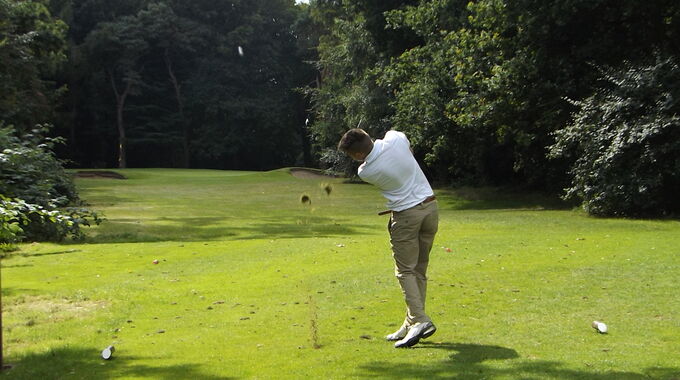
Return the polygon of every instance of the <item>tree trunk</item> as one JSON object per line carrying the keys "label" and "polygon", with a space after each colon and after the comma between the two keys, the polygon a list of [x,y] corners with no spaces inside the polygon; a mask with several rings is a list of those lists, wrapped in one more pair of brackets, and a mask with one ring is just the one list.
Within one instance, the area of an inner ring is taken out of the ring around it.
{"label": "tree trunk", "polygon": [[118,167],[122,169],[127,167],[126,151],[127,149],[127,141],[124,123],[123,112],[127,95],[128,95],[131,87],[131,81],[127,81],[122,95],[118,90],[113,73],[109,72],[110,77],[113,90],[115,94],[117,103],[116,107],[117,125],[119,139],[118,152]]}
{"label": "tree trunk", "polygon": [[124,125],[123,116],[124,100],[119,100],[117,106],[117,126],[119,138],[118,153],[118,167],[122,169],[127,167],[127,163],[126,154],[127,143]]}
{"label": "tree trunk", "polygon": [[301,140],[303,152],[303,159],[305,167],[311,167],[312,165],[311,147],[309,129],[309,125],[312,121],[310,120],[311,116],[311,113],[308,113],[307,106],[307,100],[303,96],[299,96],[298,105],[298,118],[299,132]]}
{"label": "tree trunk", "polygon": [[182,167],[186,168],[190,168],[190,157],[191,159],[190,144],[191,132],[188,124],[185,119],[183,109],[183,104],[181,96],[181,87],[173,71],[168,49],[166,49],[164,57],[170,80],[173,85],[180,118],[180,123],[182,131],[182,148],[183,150]]}

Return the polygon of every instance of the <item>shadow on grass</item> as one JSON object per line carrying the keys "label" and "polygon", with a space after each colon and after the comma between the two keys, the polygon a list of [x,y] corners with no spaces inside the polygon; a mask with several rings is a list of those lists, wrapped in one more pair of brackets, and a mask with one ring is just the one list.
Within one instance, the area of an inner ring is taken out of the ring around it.
{"label": "shadow on grass", "polygon": [[5,360],[5,364],[9,364],[13,368],[4,370],[0,374],[0,379],[61,379],[65,378],[84,379],[113,379],[125,377],[164,379],[204,379],[208,380],[217,379],[231,379],[227,377],[210,375],[202,372],[199,365],[189,364],[151,366],[146,364],[139,364],[143,361],[147,363],[152,362],[153,358],[130,357],[116,352],[111,360],[105,361],[99,356],[102,349],[76,348],[57,348],[44,353],[30,354],[16,361],[10,360]]}
{"label": "shadow on grass", "polygon": [[[531,361],[512,362],[512,360],[521,358],[514,349],[499,346],[459,343],[437,343],[423,342],[413,348],[421,350],[438,349],[452,352],[448,360],[433,363],[428,362],[421,365],[409,363],[397,364],[393,362],[374,362],[360,367],[361,377],[377,377],[395,379],[490,379],[501,378],[540,379],[545,378],[567,380],[625,380],[660,379],[675,380],[680,378],[680,368],[648,368],[642,373],[611,371],[606,372],[577,370],[566,368],[563,363],[552,361],[531,360]],[[484,363],[488,361],[499,361],[502,360],[511,361],[503,368],[498,368]]]}
{"label": "shadow on grass", "polygon": [[41,294],[38,290],[32,289],[19,288],[15,288],[3,286],[1,290],[2,297],[18,296],[37,295]]}
{"label": "shadow on grass", "polygon": [[361,233],[378,228],[374,225],[351,223],[346,220],[325,217],[305,215],[292,215],[285,217],[269,218],[271,217],[259,218],[254,217],[246,220],[240,225],[234,225],[234,218],[222,217],[160,218],[143,220],[143,222],[131,219],[108,219],[97,235],[87,238],[88,243],[120,243],[170,241],[198,241],[231,239],[236,240],[302,238],[319,237],[348,236]]}
{"label": "shadow on grass", "polygon": [[576,207],[577,203],[564,201],[555,195],[527,192],[522,192],[515,189],[487,188],[471,188],[463,187],[452,189],[444,189],[436,191],[440,207],[442,209],[465,210],[487,210],[502,209],[525,210],[567,210]]}
{"label": "shadow on grass", "polygon": [[497,360],[514,359],[519,357],[518,353],[513,349],[497,346],[459,343],[437,343],[423,342],[419,345],[415,346],[416,349],[429,349],[433,348],[456,352],[450,358],[452,362],[459,363],[480,363],[487,360]]}
{"label": "shadow on grass", "polygon": [[17,254],[17,256],[28,257],[35,257],[51,255],[58,255],[70,253],[80,252],[82,250],[74,249],[70,249],[68,250],[54,251],[50,252],[30,253],[21,252]]}
{"label": "shadow on grass", "polygon": [[1,268],[11,268],[30,267],[35,266],[32,264],[18,264],[10,265],[6,264],[6,261],[16,257],[36,257],[54,255],[59,255],[78,252],[82,250],[72,249],[67,250],[53,251],[49,252],[29,253],[18,251],[5,254],[2,258]]}
{"label": "shadow on grass", "polygon": [[[35,265],[31,264],[23,264],[7,265],[3,263],[1,267],[2,268],[15,268],[28,267],[32,267]],[[7,257],[6,257],[3,259],[7,259],[12,258],[9,256]]]}

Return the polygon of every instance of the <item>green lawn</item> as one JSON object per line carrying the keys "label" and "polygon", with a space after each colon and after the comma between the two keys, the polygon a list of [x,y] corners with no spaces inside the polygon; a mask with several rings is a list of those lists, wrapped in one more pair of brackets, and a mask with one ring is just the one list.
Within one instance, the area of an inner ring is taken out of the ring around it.
{"label": "green lawn", "polygon": [[[82,244],[27,243],[2,261],[3,333],[5,361],[13,365],[0,379],[171,379],[280,378],[325,379],[364,378],[427,379],[680,379],[680,222],[674,221],[595,219],[542,197],[499,194],[489,190],[438,190],[441,224],[431,258],[428,311],[440,330],[414,349],[396,350],[381,337],[399,327],[405,309],[393,270],[386,230],[387,216],[376,216],[385,203],[375,187],[332,180],[333,192],[326,196],[321,180],[293,178],[286,169],[264,173],[197,170],[120,170],[128,179],[78,179],[81,196],[109,220],[88,232],[89,238]],[[592,320],[607,322],[610,333],[602,336],[590,327]],[[112,343],[116,348],[113,359],[105,361],[99,357],[101,350]],[[312,199],[311,205],[299,202],[304,193]]]}

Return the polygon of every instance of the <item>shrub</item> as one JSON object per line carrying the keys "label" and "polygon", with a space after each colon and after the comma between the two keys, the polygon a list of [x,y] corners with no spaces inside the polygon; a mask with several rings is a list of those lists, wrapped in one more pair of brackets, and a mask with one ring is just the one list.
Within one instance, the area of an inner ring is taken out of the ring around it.
{"label": "shrub", "polygon": [[31,203],[47,207],[51,204],[62,206],[79,201],[71,176],[67,174],[63,168],[63,163],[57,159],[52,150],[56,144],[61,143],[63,139],[46,137],[49,130],[49,126],[38,125],[29,133],[18,138],[12,126],[4,127],[0,124],[0,179],[0,193],[11,198],[19,198]]}
{"label": "shrub", "polygon": [[620,70],[602,69],[602,86],[589,98],[574,103],[578,108],[571,125],[557,132],[557,142],[551,147],[550,156],[571,158],[574,162],[570,172],[572,177],[570,187],[566,189],[566,197],[580,198],[586,211],[593,215],[612,216],[661,216],[680,213],[680,199],[676,196],[680,191],[680,70],[676,58],[662,58],[657,55],[655,62],[645,65],[637,65],[626,62]]}
{"label": "shrub", "polygon": [[83,238],[81,226],[90,226],[91,221],[98,224],[102,221],[96,213],[84,208],[68,208],[61,210],[49,209],[17,199],[11,199],[0,195],[0,246],[5,250],[11,249],[13,244],[18,242],[27,237],[40,237],[44,240],[61,240],[68,236],[76,240]]}
{"label": "shrub", "polygon": [[28,218],[23,210],[24,206],[21,201],[13,201],[0,195],[0,250],[10,250],[13,243],[16,243],[20,238],[23,232],[22,226],[28,224]]}
{"label": "shrub", "polygon": [[19,138],[12,127],[0,125],[0,191],[0,243],[7,245],[15,243],[24,238],[39,240],[52,240],[59,241],[68,236],[78,240],[84,236],[80,228],[94,223],[98,224],[102,221],[96,213],[83,207],[77,195],[71,176],[64,171],[61,161],[57,159],[52,151],[54,144],[59,143],[60,139],[52,139],[45,136],[49,128],[45,126],[38,126],[30,133]]}

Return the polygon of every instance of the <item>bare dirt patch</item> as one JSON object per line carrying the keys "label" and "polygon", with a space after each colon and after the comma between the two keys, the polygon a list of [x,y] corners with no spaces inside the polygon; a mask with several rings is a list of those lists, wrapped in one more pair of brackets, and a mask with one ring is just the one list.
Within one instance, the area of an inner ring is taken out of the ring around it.
{"label": "bare dirt patch", "polygon": [[322,179],[337,178],[337,176],[331,175],[325,173],[321,170],[317,169],[299,168],[290,168],[290,174],[297,178],[306,179]]}
{"label": "bare dirt patch", "polygon": [[77,171],[75,176],[79,178],[97,178],[118,179],[128,179],[121,174],[111,171]]}

